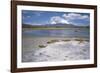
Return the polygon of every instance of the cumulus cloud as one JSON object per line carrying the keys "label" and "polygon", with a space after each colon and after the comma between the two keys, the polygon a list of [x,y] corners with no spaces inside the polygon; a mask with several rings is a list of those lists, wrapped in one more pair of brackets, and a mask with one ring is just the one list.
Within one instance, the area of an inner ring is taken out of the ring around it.
{"label": "cumulus cloud", "polygon": [[51,24],[64,23],[69,24],[69,22],[65,19],[59,16],[53,16],[52,18],[51,16],[50,22]]}
{"label": "cumulus cloud", "polygon": [[89,16],[84,14],[84,15],[77,13],[69,13],[67,14],[63,14],[62,17],[67,20],[70,24],[81,25],[89,25],[89,18],[90,20]]}
{"label": "cumulus cloud", "polygon": [[65,14],[61,15],[66,19],[68,20],[81,19],[88,19],[90,17],[87,15],[83,15],[76,13],[67,13],[69,14]]}
{"label": "cumulus cloud", "polygon": [[63,23],[68,24],[72,24],[82,26],[80,25],[85,26],[89,25],[90,21],[89,18],[90,20],[89,15],[83,14],[85,15],[78,13],[67,13],[69,14],[64,14],[61,16],[55,16],[51,17],[50,22],[52,24]]}

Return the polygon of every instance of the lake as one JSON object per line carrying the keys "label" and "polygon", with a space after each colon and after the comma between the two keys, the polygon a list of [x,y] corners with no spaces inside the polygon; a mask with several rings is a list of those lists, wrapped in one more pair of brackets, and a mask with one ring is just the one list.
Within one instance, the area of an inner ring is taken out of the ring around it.
{"label": "lake", "polygon": [[[50,29],[46,30],[48,29],[44,30],[35,30],[29,29],[28,31],[28,29],[23,31],[22,34],[23,36],[27,36],[40,37],[88,37],[89,39],[89,33],[90,35],[89,30],[89,28],[68,28],[64,29],[58,29],[48,30]],[[23,29],[24,29],[24,28],[23,27]]]}

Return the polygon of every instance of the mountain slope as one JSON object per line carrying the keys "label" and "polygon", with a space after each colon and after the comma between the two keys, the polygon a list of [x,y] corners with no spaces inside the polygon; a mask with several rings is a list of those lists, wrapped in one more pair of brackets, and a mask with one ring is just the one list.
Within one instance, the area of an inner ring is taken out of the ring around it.
{"label": "mountain slope", "polygon": [[22,25],[23,28],[43,28],[41,27],[46,28],[54,27],[57,28],[76,28],[80,27],[78,28],[83,27],[90,27],[88,26],[78,26],[71,24],[64,24],[60,23],[58,24],[49,24],[39,25],[35,25],[23,24]]}

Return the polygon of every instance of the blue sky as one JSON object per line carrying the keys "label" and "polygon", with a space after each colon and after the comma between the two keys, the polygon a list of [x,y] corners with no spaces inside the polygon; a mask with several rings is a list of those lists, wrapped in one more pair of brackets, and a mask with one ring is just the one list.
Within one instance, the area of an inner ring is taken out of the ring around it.
{"label": "blue sky", "polygon": [[88,13],[82,13],[68,12],[56,12],[44,11],[40,11],[26,10],[22,10],[22,23],[24,24],[37,25],[52,24],[62,23],[67,24],[72,24],[80,26],[86,26],[90,24],[90,14]]}

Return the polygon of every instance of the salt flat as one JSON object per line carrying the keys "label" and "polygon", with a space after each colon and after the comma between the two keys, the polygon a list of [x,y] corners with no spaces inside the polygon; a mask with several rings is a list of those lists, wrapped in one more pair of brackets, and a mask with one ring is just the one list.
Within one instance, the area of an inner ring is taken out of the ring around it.
{"label": "salt flat", "polygon": [[[53,41],[54,39],[59,40],[52,43],[46,43],[51,40],[53,39],[51,38],[52,39],[44,38],[43,40],[43,37],[41,41],[39,38],[37,42],[35,38],[34,41],[32,40],[31,41],[32,43],[29,44],[31,44],[35,42],[36,44],[38,44],[36,45],[34,43],[33,45],[32,47],[30,48],[32,49],[23,50],[22,61],[23,62],[37,62],[52,61],[60,61],[75,60],[82,60],[89,59],[90,57],[90,52],[89,41],[86,41],[86,39],[80,40],[81,41],[74,39],[67,40],[70,38],[65,39],[67,38],[54,38]],[[38,45],[39,45],[42,45],[40,44],[45,45],[45,46],[38,48],[40,47],[36,46]],[[27,39],[26,40],[30,40],[28,39]],[[25,42],[25,40],[23,41]]]}

